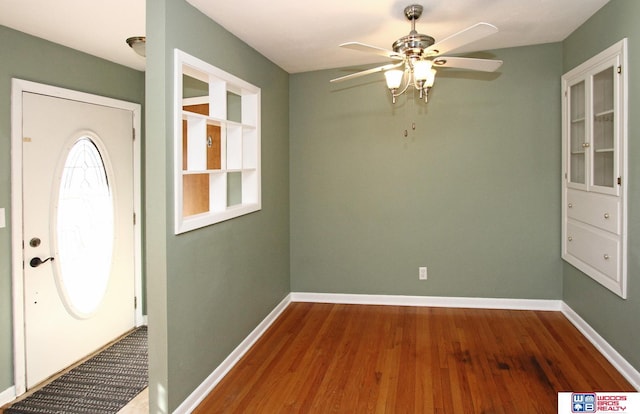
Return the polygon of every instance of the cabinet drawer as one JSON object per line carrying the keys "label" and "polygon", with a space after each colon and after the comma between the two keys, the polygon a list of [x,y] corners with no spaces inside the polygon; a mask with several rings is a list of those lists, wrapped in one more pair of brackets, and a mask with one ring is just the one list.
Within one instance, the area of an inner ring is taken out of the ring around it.
{"label": "cabinet drawer", "polygon": [[568,217],[597,227],[616,234],[620,234],[620,225],[621,221],[620,212],[620,202],[618,197],[589,193],[583,191],[568,189],[566,200],[566,209]]}
{"label": "cabinet drawer", "polygon": [[615,281],[619,281],[620,239],[614,235],[610,235],[606,233],[598,231],[580,223],[571,221],[567,223],[566,243],[567,249],[567,253],[575,257],[604,274],[607,277]]}

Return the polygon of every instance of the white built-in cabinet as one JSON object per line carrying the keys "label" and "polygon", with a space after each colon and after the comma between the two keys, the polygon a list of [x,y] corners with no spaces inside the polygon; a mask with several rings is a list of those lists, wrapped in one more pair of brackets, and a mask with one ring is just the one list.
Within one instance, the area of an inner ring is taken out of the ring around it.
{"label": "white built-in cabinet", "polygon": [[627,85],[626,66],[627,41],[624,39],[562,76],[563,122],[562,258],[621,297],[626,298],[627,248],[626,200],[627,164]]}
{"label": "white built-in cabinet", "polygon": [[250,213],[261,209],[260,116],[260,88],[181,51],[175,50],[175,111],[176,115],[174,147],[175,151],[174,167],[175,171],[175,234],[181,233]]}

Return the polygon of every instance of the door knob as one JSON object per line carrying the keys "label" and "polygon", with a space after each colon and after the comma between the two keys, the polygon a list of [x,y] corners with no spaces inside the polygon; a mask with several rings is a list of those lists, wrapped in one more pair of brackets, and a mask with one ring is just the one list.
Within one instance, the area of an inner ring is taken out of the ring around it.
{"label": "door knob", "polygon": [[35,257],[30,260],[30,266],[35,268],[48,261],[54,261],[54,257],[48,257],[47,259],[43,260],[38,257]]}

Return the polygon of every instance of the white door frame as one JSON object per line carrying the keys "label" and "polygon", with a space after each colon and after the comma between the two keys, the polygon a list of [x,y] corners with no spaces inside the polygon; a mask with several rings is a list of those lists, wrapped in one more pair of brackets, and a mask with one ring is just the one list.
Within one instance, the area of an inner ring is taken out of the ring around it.
{"label": "white door frame", "polygon": [[[14,384],[16,397],[26,392],[25,318],[24,311],[23,252],[22,244],[24,239],[22,227],[23,215],[22,195],[23,191],[22,152],[23,139],[22,134],[23,105],[22,100],[23,92],[28,92],[132,111],[133,115],[134,139],[133,151],[134,197],[134,208],[137,219],[134,225],[134,279],[134,293],[137,298],[141,298],[142,288],[142,265],[140,213],[141,209],[141,105],[129,102],[13,78],[12,83],[11,122],[11,202],[12,258],[13,332],[14,356]],[[135,309],[135,326],[144,325],[141,305]]]}

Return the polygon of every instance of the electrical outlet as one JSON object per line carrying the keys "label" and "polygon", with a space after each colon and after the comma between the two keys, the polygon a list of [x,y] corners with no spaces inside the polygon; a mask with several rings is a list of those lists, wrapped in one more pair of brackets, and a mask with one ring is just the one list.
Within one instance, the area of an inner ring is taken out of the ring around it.
{"label": "electrical outlet", "polygon": [[0,208],[0,228],[2,228],[6,227],[5,210],[4,208]]}
{"label": "electrical outlet", "polygon": [[427,280],[428,275],[427,272],[427,267],[419,267],[419,280]]}

